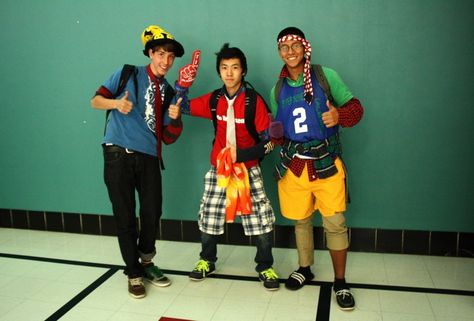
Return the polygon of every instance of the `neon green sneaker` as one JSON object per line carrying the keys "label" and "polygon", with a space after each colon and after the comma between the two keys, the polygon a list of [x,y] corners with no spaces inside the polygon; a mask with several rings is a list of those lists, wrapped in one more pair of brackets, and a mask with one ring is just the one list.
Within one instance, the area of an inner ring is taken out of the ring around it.
{"label": "neon green sneaker", "polygon": [[268,290],[278,290],[280,285],[278,276],[272,267],[269,268],[260,272],[259,273],[259,278],[263,283],[264,287]]}
{"label": "neon green sneaker", "polygon": [[205,260],[201,259],[196,263],[196,266],[193,271],[191,271],[189,276],[191,280],[197,281],[201,281],[202,280],[215,271],[215,264]]}

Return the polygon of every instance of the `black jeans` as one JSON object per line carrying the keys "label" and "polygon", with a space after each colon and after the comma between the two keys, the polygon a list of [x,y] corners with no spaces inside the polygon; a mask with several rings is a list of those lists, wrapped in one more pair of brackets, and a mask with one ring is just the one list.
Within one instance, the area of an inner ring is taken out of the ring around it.
{"label": "black jeans", "polygon": [[[118,240],[121,254],[126,266],[125,273],[131,277],[143,276],[143,269],[138,258],[151,260],[156,253],[155,244],[157,227],[162,211],[162,200],[161,173],[158,158],[137,152],[129,153],[119,146],[104,146],[104,179],[112,205],[114,215],[117,227]],[[141,225],[139,231],[137,224],[135,190],[138,194],[140,208],[139,213]]]}
{"label": "black jeans", "polygon": [[[256,244],[257,252],[255,257],[255,261],[257,265],[255,269],[258,273],[272,267],[274,261],[272,255],[273,231],[270,232],[265,234],[253,236],[251,237],[256,239]],[[201,238],[202,250],[200,254],[201,259],[214,263],[217,261],[217,240],[218,236],[205,233],[201,231]]]}

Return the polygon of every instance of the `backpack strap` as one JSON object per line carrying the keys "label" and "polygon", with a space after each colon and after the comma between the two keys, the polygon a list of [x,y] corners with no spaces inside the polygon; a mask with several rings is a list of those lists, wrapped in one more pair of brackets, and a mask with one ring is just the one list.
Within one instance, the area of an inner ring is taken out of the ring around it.
{"label": "backpack strap", "polygon": [[274,93],[275,96],[274,97],[276,102],[278,103],[278,98],[282,88],[283,84],[284,78],[279,78],[275,86]]}
{"label": "backpack strap", "polygon": [[162,106],[162,113],[164,116],[165,111],[169,109],[169,106],[173,97],[174,97],[176,93],[174,89],[170,86],[166,86],[164,100]]}
{"label": "backpack strap", "polygon": [[[256,143],[260,142],[260,138],[256,129],[255,124],[256,107],[257,97],[258,93],[254,89],[250,88],[246,88],[245,95],[245,122],[247,130]],[[268,107],[262,97],[261,97],[268,112]]]}
{"label": "backpack strap", "polygon": [[122,69],[122,70],[117,91],[116,92],[113,96],[115,98],[121,95],[121,94],[124,90],[128,81],[132,74],[134,75],[133,79],[135,92],[137,95],[138,87],[136,75],[136,67],[133,65],[125,64]]}
{"label": "backpack strap", "polygon": [[216,112],[218,101],[222,95],[221,89],[216,89],[218,90],[214,90],[211,95],[209,105],[212,117],[213,124],[214,128],[214,136],[216,135],[217,127],[217,117]]}
{"label": "backpack strap", "polygon": [[[116,92],[114,93],[113,98],[115,98],[121,95],[125,88],[127,83],[133,73],[133,79],[135,92],[135,96],[137,97],[138,89],[138,84],[136,74],[137,74],[137,70],[135,66],[134,65],[124,64],[123,68],[122,69],[119,81],[119,84]],[[111,111],[110,109],[106,111],[106,124],[104,130],[104,134],[105,136],[105,132],[108,118]]]}
{"label": "backpack strap", "polygon": [[313,64],[312,67],[314,72],[315,72],[317,80],[319,84],[320,85],[329,101],[334,105],[334,99],[332,95],[330,87],[326,77],[322,69],[322,66],[318,64]]}

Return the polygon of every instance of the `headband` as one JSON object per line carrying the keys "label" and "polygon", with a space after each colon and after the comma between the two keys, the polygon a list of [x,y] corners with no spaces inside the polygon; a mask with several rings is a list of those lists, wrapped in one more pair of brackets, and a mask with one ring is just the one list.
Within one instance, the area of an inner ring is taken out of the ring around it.
{"label": "headband", "polygon": [[[286,35],[278,39],[278,45],[285,41],[294,40],[302,42],[305,52],[305,56],[306,60],[305,61],[303,75],[304,73],[304,97],[308,104],[311,104],[313,97],[313,89],[312,85],[310,71],[311,61],[311,44],[307,40],[300,36],[292,34]],[[287,75],[286,65],[280,74],[280,78],[288,76]]]}

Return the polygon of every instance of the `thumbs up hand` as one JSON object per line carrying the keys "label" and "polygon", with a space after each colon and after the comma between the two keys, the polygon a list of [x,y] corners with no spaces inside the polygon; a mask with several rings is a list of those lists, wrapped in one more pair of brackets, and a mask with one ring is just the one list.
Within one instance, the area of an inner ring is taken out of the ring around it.
{"label": "thumbs up hand", "polygon": [[180,106],[182,101],[182,97],[179,97],[175,105],[170,105],[169,107],[168,114],[171,119],[175,119],[175,120],[179,118],[181,114],[180,110],[181,106]]}
{"label": "thumbs up hand", "polygon": [[125,94],[120,99],[116,100],[117,104],[115,107],[119,112],[126,115],[131,111],[133,107],[133,103],[132,102],[128,100],[129,92],[125,90]]}
{"label": "thumbs up hand", "polygon": [[337,109],[327,100],[326,104],[329,110],[326,112],[322,113],[322,120],[326,127],[328,128],[336,126],[338,123],[339,117],[339,113]]}

